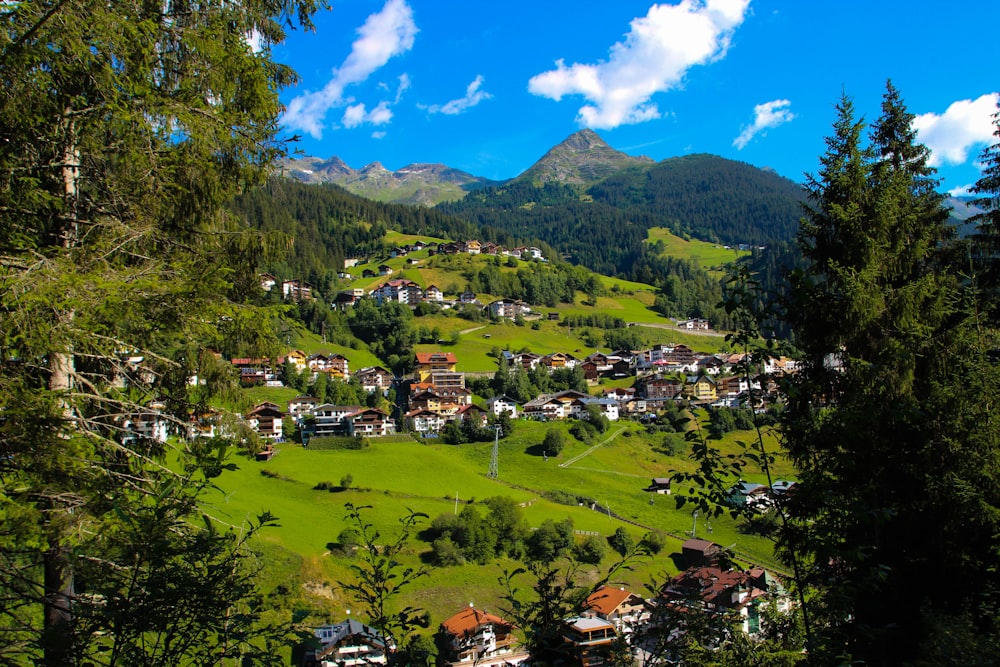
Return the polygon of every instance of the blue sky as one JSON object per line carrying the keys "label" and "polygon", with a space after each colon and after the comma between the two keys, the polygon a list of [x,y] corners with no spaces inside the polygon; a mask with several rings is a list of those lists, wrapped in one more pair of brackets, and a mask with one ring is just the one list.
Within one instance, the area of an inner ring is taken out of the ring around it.
{"label": "blue sky", "polygon": [[994,142],[992,118],[1000,92],[1000,57],[990,36],[1000,29],[1000,1],[960,0],[947,4],[918,0],[690,0],[660,3],[630,0],[331,0],[331,9],[317,15],[315,32],[291,32],[285,42],[270,47],[274,58],[295,68],[301,83],[282,92],[285,131],[301,136],[297,150],[322,158],[337,156],[356,169],[377,160],[392,170],[417,162],[440,163],[498,181],[516,176],[571,133],[588,126],[619,151],[659,159],[694,153],[710,153],[768,168],[797,181],[816,170],[842,92],[852,97],[860,116],[875,121],[887,78],[899,89],[938,168],[943,190],[959,193],[979,177],[977,163],[983,147]]}

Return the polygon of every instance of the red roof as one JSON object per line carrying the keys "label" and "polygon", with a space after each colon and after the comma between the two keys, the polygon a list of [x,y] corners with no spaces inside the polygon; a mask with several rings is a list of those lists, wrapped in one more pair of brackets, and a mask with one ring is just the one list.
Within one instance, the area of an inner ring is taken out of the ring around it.
{"label": "red roof", "polygon": [[451,352],[433,352],[429,353],[416,353],[416,359],[418,364],[447,363],[452,364],[457,363],[457,358],[455,354]]}
{"label": "red roof", "polygon": [[634,594],[622,588],[616,588],[608,586],[603,586],[591,594],[587,599],[585,605],[585,610],[592,610],[598,613],[606,616],[612,613]]}
{"label": "red roof", "polygon": [[509,629],[511,625],[499,617],[477,609],[470,607],[444,621],[441,625],[443,629],[452,635],[458,637],[473,633],[480,627],[488,624],[505,627]]}

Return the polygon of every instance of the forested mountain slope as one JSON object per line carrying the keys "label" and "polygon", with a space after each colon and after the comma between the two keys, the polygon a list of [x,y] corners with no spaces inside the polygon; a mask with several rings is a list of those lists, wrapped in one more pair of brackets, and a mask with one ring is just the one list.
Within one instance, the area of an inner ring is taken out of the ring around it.
{"label": "forested mountain slope", "polygon": [[769,172],[748,165],[708,155],[697,155],[667,160],[650,167],[630,166],[585,189],[551,181],[539,186],[525,179],[471,193],[462,201],[439,205],[438,209],[490,230],[499,240],[538,238],[560,251],[567,259],[603,273],[641,279],[636,272],[646,265],[644,243],[649,227],[666,227],[679,234],[727,244],[765,245],[793,239],[801,212],[802,190],[797,184]]}
{"label": "forested mountain slope", "polygon": [[376,202],[354,195],[335,185],[309,185],[282,178],[272,178],[266,185],[241,195],[230,205],[233,212],[261,232],[279,232],[289,243],[287,257],[270,268],[282,277],[294,277],[306,280],[325,294],[344,265],[344,258],[367,255],[380,250],[387,227],[406,233],[464,239],[475,238],[479,231],[468,223],[430,208]]}

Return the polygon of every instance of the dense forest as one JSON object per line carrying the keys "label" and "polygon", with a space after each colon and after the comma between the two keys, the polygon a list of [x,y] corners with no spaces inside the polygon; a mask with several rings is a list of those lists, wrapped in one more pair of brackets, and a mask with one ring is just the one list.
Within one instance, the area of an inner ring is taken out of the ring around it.
{"label": "dense forest", "polygon": [[249,190],[232,200],[231,210],[255,229],[268,234],[275,234],[288,245],[289,252],[281,254],[266,267],[280,279],[299,278],[308,281],[322,293],[330,294],[347,257],[368,256],[384,249],[383,238],[388,228],[406,233],[458,239],[476,238],[479,234],[474,226],[428,207],[380,203],[354,195],[335,185],[307,185],[288,179],[273,177],[262,187]]}
{"label": "dense forest", "polygon": [[799,185],[771,173],[745,164],[711,156],[697,155],[670,159],[648,168],[627,168],[586,189],[550,182],[538,187],[523,179],[470,194],[460,201],[439,205],[441,210],[466,219],[490,231],[494,240],[539,238],[561,251],[570,260],[602,273],[636,279],[635,268],[641,265],[648,228],[664,226],[679,235],[728,244],[764,245],[793,239],[798,225],[804,193]]}

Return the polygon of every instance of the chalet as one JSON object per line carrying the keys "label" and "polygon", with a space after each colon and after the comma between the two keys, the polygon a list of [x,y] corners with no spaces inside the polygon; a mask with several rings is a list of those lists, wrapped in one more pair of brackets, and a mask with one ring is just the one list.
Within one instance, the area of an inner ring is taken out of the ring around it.
{"label": "chalet", "polygon": [[163,443],[167,442],[169,431],[168,427],[169,422],[162,414],[159,409],[151,407],[148,411],[131,415],[122,421],[123,436],[121,441],[125,442],[139,439]]}
{"label": "chalet", "polygon": [[330,404],[323,404],[315,407],[315,420],[314,424],[316,437],[349,435],[348,416],[355,414],[362,410],[361,406],[338,406]]}
{"label": "chalet", "polygon": [[375,408],[365,408],[344,417],[348,428],[347,434],[353,436],[381,437],[395,434],[395,424],[388,414]]}
{"label": "chalet", "polygon": [[796,482],[787,480],[776,480],[771,486],[771,495],[775,498],[780,498],[795,491]]}
{"label": "chalet", "polygon": [[667,477],[659,477],[651,479],[651,484],[644,490],[658,494],[671,495],[671,478]]}
{"label": "chalet", "polygon": [[573,368],[576,364],[578,360],[570,354],[557,352],[552,354],[541,357],[540,363],[548,367],[550,371],[566,368]]}
{"label": "chalet", "polygon": [[683,544],[681,554],[684,563],[689,567],[699,567],[716,563],[722,553],[722,547],[710,541],[696,538],[686,540]]}
{"label": "chalet", "polygon": [[412,427],[413,431],[422,434],[435,433],[439,433],[446,423],[447,419],[443,414],[427,409],[417,408],[405,413],[404,417]]}
{"label": "chalet", "polygon": [[602,415],[611,421],[617,421],[619,418],[619,402],[615,399],[592,397],[588,396],[574,400],[571,405],[571,416],[579,418],[584,414],[588,405],[596,405],[600,410]]}
{"label": "chalet", "polygon": [[416,353],[416,362],[413,375],[418,381],[423,382],[428,381],[432,373],[438,371],[455,372],[457,365],[457,358],[453,352],[429,352],[427,353]]}
{"label": "chalet", "polygon": [[550,394],[543,394],[527,402],[523,406],[523,415],[528,418],[537,420],[546,421],[558,419],[565,419],[569,414],[569,406]]}
{"label": "chalet", "polygon": [[636,387],[638,395],[647,399],[661,399],[673,400],[683,391],[683,385],[680,381],[662,377],[650,376],[637,380]]}
{"label": "chalet", "polygon": [[378,266],[378,275],[385,276],[392,275],[394,271],[392,267],[386,264],[382,264]]}
{"label": "chalet", "polygon": [[279,405],[269,402],[265,402],[256,406],[249,412],[244,417],[250,425],[262,438],[281,441],[282,437],[282,419],[285,413],[280,410]]}
{"label": "chalet", "polygon": [[527,371],[534,369],[541,361],[541,355],[529,352],[522,352],[513,355],[511,359],[512,366],[519,366],[523,368]]}
{"label": "chalet", "polygon": [[296,303],[304,301],[308,301],[312,299],[312,287],[309,283],[299,280],[291,280],[282,282],[282,293],[284,300]]}
{"label": "chalet", "polygon": [[379,391],[385,392],[392,386],[393,376],[391,372],[380,366],[362,368],[353,375],[360,383],[365,392],[372,393]]}
{"label": "chalet", "polygon": [[704,402],[710,402],[717,399],[716,383],[709,375],[701,375],[696,377],[690,376],[687,377],[684,389],[685,393],[695,401]]}
{"label": "chalet", "polygon": [[464,251],[471,255],[476,255],[481,254],[481,244],[476,240],[469,240],[464,245]]}
{"label": "chalet", "polygon": [[352,667],[375,664],[386,664],[387,654],[396,648],[389,642],[388,649],[382,633],[353,619],[349,619],[341,623],[319,627],[314,630],[314,634],[320,645],[319,649],[306,650],[304,664],[313,667]]}
{"label": "chalet", "polygon": [[518,418],[518,403],[509,397],[501,395],[493,397],[486,402],[487,410],[496,416],[499,416],[505,412],[509,414],[511,418]]}
{"label": "chalet", "polygon": [[281,365],[287,362],[292,363],[296,371],[300,373],[308,367],[307,356],[302,350],[293,350],[278,358],[278,364]]}
{"label": "chalet", "polygon": [[327,355],[318,353],[310,356],[307,360],[307,365],[313,373],[325,372],[332,378],[342,379],[346,381],[349,377],[349,362],[347,358],[342,355],[335,353]]}
{"label": "chalet", "polygon": [[649,618],[646,603],[642,597],[623,588],[608,586],[602,586],[588,596],[583,607],[583,615],[598,618],[611,623],[619,633],[629,633]]}
{"label": "chalet", "polygon": [[244,386],[262,385],[271,380],[275,380],[276,377],[270,365],[269,360],[256,358],[235,358],[231,360],[232,365],[239,371],[240,377],[240,383]]}
{"label": "chalet", "polygon": [[411,410],[425,410],[439,414],[450,414],[458,407],[453,405],[450,413],[444,408],[444,401],[440,395],[432,389],[424,389],[422,390],[416,390],[409,398],[409,406]]}
{"label": "chalet", "polygon": [[724,362],[714,355],[709,355],[697,359],[696,366],[700,374],[717,375],[723,370]]}
{"label": "chalet", "polygon": [[675,606],[684,609],[696,606],[706,611],[735,613],[742,620],[741,629],[749,635],[756,635],[760,628],[759,605],[770,598],[776,598],[780,611],[787,611],[790,605],[779,583],[762,568],[754,566],[747,570],[724,569],[715,564],[690,568],[672,578],[661,591],[656,603]]}
{"label": "chalet", "polygon": [[423,291],[417,284],[410,280],[406,279],[394,279],[386,282],[374,289],[371,293],[377,304],[381,305],[387,302],[397,302],[409,305],[415,305],[424,299]]}
{"label": "chalet", "polygon": [[287,405],[287,413],[294,418],[315,414],[316,408],[322,403],[319,400],[311,396],[303,395],[299,395],[289,401]]}
{"label": "chalet", "polygon": [[603,667],[609,664],[609,650],[617,638],[617,633],[613,624],[600,618],[581,616],[564,620],[562,636],[579,667]]}
{"label": "chalet", "polygon": [[497,318],[504,318],[513,319],[530,314],[531,310],[527,303],[523,301],[510,299],[500,299],[490,303],[486,308],[490,316]]}
{"label": "chalet", "polygon": [[273,275],[268,273],[260,274],[260,281],[261,289],[269,292],[272,288],[276,286],[277,282],[277,278]]}
{"label": "chalet", "polygon": [[439,302],[443,301],[443,293],[440,288],[433,284],[428,286],[424,290],[424,300],[429,301]]}
{"label": "chalet", "polygon": [[362,278],[374,278],[378,276],[378,273],[374,270],[369,268],[365,268],[362,272]]}
{"label": "chalet", "polygon": [[473,305],[479,303],[478,299],[475,293],[470,291],[465,291],[460,295],[459,299],[460,303]]}
{"label": "chalet", "polygon": [[762,484],[740,481],[727,491],[727,500],[729,504],[735,507],[742,507],[755,508],[761,510],[766,510],[772,503],[770,488]]}
{"label": "chalet", "polygon": [[499,617],[477,609],[471,605],[466,609],[442,622],[439,631],[444,655],[438,655],[448,666],[457,667],[464,665],[489,666],[498,665],[517,665],[529,658],[526,652],[516,650],[517,645],[513,630],[513,625]]}
{"label": "chalet", "polygon": [[488,412],[477,405],[470,403],[457,408],[454,414],[454,420],[460,422],[470,420],[481,428],[485,427],[488,422]]}
{"label": "chalet", "polygon": [[710,329],[709,321],[701,318],[692,318],[690,319],[677,322],[679,328],[691,330],[701,330],[706,331]]}

